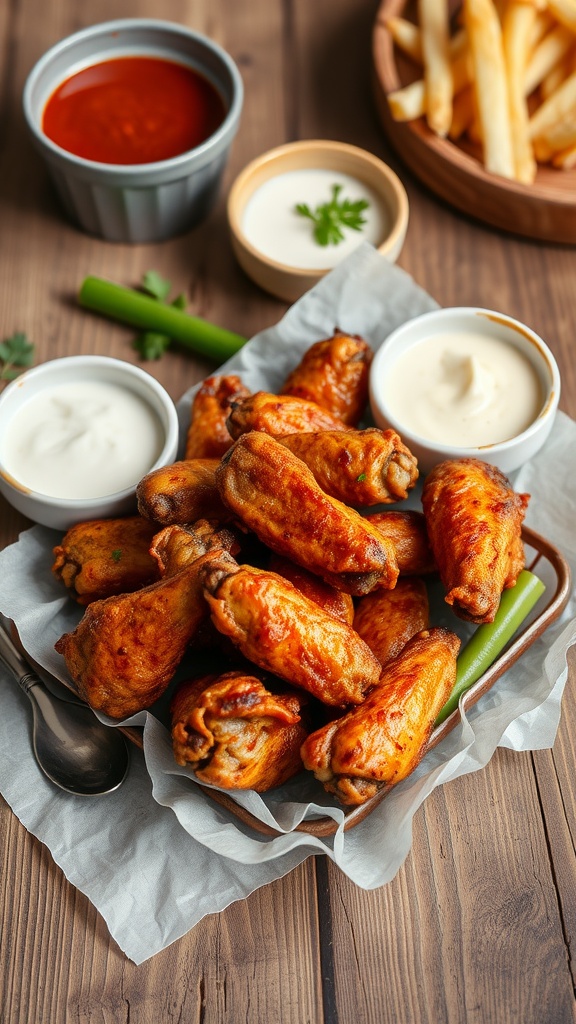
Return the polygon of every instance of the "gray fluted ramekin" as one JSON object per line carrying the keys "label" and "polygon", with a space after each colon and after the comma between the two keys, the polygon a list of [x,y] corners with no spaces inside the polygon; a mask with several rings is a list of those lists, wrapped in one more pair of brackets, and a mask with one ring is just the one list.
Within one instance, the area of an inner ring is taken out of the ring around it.
{"label": "gray fluted ramekin", "polygon": [[[208,38],[181,25],[166,21],[139,18],[118,20],[94,25],[62,40],[44,54],[28,75],[23,94],[24,115],[34,142],[46,162],[66,211],[83,230],[111,241],[137,243],[158,241],[183,233],[205,217],[214,203],[231,144],[238,128],[243,100],[243,83],[238,69],[227,52]],[[51,141],[42,131],[42,115],[47,100],[62,81],[83,68],[97,62],[124,55],[150,55],[176,60],[192,67],[208,78],[222,96],[227,113],[221,126],[199,146],[170,159],[146,164],[124,165],[101,163],[75,156]]]}

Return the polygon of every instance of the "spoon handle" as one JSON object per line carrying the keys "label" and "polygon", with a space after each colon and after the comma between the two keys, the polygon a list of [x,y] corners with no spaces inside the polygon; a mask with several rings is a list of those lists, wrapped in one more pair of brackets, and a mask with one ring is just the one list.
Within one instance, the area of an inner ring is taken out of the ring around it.
{"label": "spoon handle", "polygon": [[2,623],[0,623],[0,660],[11,673],[14,677],[24,692],[28,694],[31,688],[36,685],[41,684],[41,680],[28,664],[20,652],[15,645]]}

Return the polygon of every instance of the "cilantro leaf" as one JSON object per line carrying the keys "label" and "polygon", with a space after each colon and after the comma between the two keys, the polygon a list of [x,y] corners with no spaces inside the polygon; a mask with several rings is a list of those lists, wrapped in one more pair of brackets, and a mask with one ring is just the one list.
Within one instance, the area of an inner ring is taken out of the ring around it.
{"label": "cilantro leaf", "polygon": [[364,199],[353,201],[339,198],[343,186],[335,184],[332,188],[332,197],[328,202],[318,205],[313,212],[307,203],[298,203],[295,208],[296,213],[311,220],[314,225],[313,233],[316,242],[321,246],[336,245],[346,239],[341,227],[360,231],[366,222],[363,213],[370,205],[368,201]]}
{"label": "cilantro leaf", "polygon": [[170,337],[154,332],[145,332],[135,337],[133,346],[143,359],[147,361],[156,360],[160,359],[170,344]]}
{"label": "cilantro leaf", "polygon": [[171,281],[164,279],[154,270],[150,270],[143,275],[142,282],[142,289],[150,295],[160,301],[165,301],[171,289]]}
{"label": "cilantro leaf", "polygon": [[[145,331],[134,339],[133,346],[144,361],[159,360],[170,345],[171,340],[169,336],[153,331]],[[161,277],[156,270],[150,270],[142,276],[141,287],[148,295],[162,303],[167,303],[167,298],[172,285],[170,281]],[[186,308],[186,296],[182,293],[168,304],[182,311]]]}
{"label": "cilantro leaf", "polygon": [[122,554],[122,549],[115,549],[111,552],[111,556],[114,561],[114,562],[118,562],[121,560]]}
{"label": "cilantro leaf", "polygon": [[31,366],[34,360],[34,344],[29,341],[25,333],[17,332],[0,342],[0,380],[13,380],[27,367]]}

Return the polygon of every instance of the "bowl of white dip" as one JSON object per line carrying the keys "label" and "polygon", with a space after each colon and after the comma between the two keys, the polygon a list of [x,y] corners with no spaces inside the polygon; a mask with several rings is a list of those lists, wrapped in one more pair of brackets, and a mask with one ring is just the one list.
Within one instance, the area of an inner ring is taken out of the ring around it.
{"label": "bowl of white dip", "polygon": [[379,348],[372,363],[370,381],[370,406],[377,426],[395,429],[417,458],[422,473],[428,472],[435,464],[449,458],[476,457],[509,473],[533,457],[546,441],[552,427],[560,396],[560,376],[556,360],[545,342],[529,327],[499,312],[476,307],[458,307],[435,310],[407,322],[393,332]]}
{"label": "bowl of white dip", "polygon": [[89,355],[60,358],[29,369],[5,388],[0,397],[0,492],[18,511],[37,523],[64,530],[78,522],[127,515],[136,510],[135,492],[137,483],[148,472],[175,460],[178,442],[178,421],[175,406],[165,390],[154,377],[133,364],[104,356]]}
{"label": "bowl of white dip", "polygon": [[263,289],[290,303],[298,298],[363,242],[372,243],[390,262],[395,262],[402,248],[408,225],[409,210],[406,192],[396,173],[373,154],[352,145],[324,140],[308,140],[287,144],[268,151],[247,165],[234,182],[228,197],[227,212],[233,250],[244,271]]}

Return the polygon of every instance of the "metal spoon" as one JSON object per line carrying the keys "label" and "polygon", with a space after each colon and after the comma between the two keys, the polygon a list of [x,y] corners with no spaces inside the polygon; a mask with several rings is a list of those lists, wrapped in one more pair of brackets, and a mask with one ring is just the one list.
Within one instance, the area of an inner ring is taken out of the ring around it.
{"label": "metal spoon", "polygon": [[31,701],[33,708],[33,748],[38,765],[46,776],[55,784],[67,792],[77,795],[100,795],[116,790],[125,779],[129,764],[129,751],[124,735],[116,729],[102,724],[87,706],[58,698],[48,690],[17,648],[0,621],[0,660],[10,672]]}

